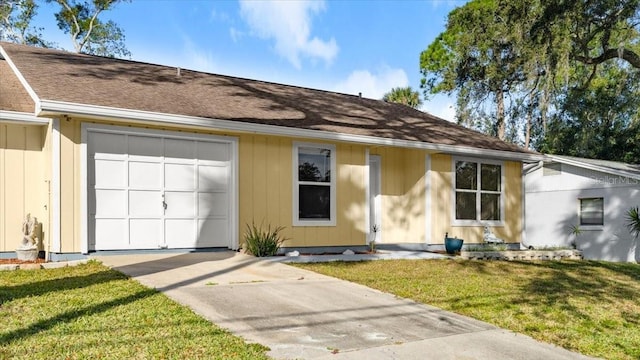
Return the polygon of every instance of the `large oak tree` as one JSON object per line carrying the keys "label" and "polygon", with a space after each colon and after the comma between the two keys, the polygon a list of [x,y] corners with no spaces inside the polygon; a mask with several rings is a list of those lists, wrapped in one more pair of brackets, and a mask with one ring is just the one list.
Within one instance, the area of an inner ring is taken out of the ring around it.
{"label": "large oak tree", "polygon": [[[500,0],[474,0],[452,11],[448,16],[446,28],[421,55],[422,86],[426,96],[438,93],[456,94],[458,99],[457,114],[458,121],[505,139],[540,148],[551,131],[549,121],[566,121],[571,114],[565,107],[577,105],[570,99],[599,91],[594,86],[594,81],[615,83],[619,79],[609,76],[613,73],[634,76],[640,67],[639,0],[535,0],[524,2]],[[621,107],[617,116],[628,126],[637,122],[637,113],[629,110],[635,107]],[[585,101],[579,104],[592,114],[605,111],[602,104]],[[625,96],[640,108],[640,97]]]}

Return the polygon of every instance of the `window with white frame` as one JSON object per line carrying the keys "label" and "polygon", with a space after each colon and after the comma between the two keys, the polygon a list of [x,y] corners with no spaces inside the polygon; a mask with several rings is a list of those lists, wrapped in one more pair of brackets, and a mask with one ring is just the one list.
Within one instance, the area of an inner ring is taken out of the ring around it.
{"label": "window with white frame", "polygon": [[580,201],[580,210],[579,214],[580,220],[580,225],[603,225],[604,215],[604,198],[581,198]]}
{"label": "window with white frame", "polygon": [[474,161],[460,160],[455,160],[455,221],[467,222],[498,222],[502,220],[502,205],[503,201],[502,176],[502,165],[497,163],[487,163]]}
{"label": "window with white frame", "polygon": [[295,143],[294,148],[294,226],[330,226],[335,225],[335,146],[303,143]]}

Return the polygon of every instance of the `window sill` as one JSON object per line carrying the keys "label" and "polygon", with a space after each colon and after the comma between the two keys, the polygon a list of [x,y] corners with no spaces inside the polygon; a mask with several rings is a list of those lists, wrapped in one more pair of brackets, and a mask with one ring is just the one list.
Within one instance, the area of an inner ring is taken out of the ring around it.
{"label": "window sill", "polygon": [[603,231],[604,229],[604,225],[580,225],[579,227],[580,231]]}
{"label": "window sill", "polygon": [[467,220],[456,220],[452,221],[451,226],[457,226],[478,227],[482,226],[497,227],[504,227],[505,225],[504,221],[487,221]]}
{"label": "window sill", "polygon": [[335,227],[336,225],[336,221],[334,220],[302,220],[294,219],[293,224],[294,227]]}

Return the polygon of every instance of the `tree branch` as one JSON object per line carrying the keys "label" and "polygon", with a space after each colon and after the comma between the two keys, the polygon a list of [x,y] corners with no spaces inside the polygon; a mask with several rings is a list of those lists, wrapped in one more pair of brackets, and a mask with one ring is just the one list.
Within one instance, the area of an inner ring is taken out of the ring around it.
{"label": "tree branch", "polygon": [[573,59],[582,63],[590,65],[595,65],[600,64],[612,59],[616,58],[620,58],[626,61],[633,67],[640,70],[640,56],[633,51],[626,48],[621,49],[610,49],[612,48],[604,50],[602,54],[596,57],[590,57],[579,55],[573,55]]}
{"label": "tree branch", "polygon": [[56,2],[62,6],[68,11],[70,15],[72,20],[73,20],[74,30],[71,34],[71,39],[74,45],[75,50],[79,53],[83,47],[77,42],[77,38],[80,32],[81,32],[81,28],[77,20],[77,15],[74,15],[72,8],[68,4],[67,0],[59,0]]}

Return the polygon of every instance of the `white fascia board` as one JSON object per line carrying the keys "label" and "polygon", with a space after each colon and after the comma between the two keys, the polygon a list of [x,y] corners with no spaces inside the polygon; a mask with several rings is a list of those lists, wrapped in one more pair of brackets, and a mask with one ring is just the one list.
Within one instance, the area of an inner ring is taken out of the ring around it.
{"label": "white fascia board", "polygon": [[10,111],[0,110],[0,121],[5,122],[16,123],[24,125],[48,125],[50,119],[35,116],[31,113],[18,112]]}
{"label": "white fascia board", "polygon": [[528,162],[544,160],[544,155],[484,149],[462,146],[427,143],[418,141],[383,138],[371,136],[348,134],[325,131],[234,121],[142,111],[48,100],[41,100],[35,112],[40,116],[46,116],[72,114],[94,119],[109,119],[131,120],[144,122],[178,124],[232,131],[270,135],[298,137],[330,141],[337,141],[379,146],[388,146],[419,149],[462,155]]}
{"label": "white fascia board", "polygon": [[546,155],[551,159],[556,162],[562,163],[586,169],[616,175],[629,178],[636,179],[640,180],[640,175],[622,170],[608,168],[595,165],[588,163],[556,156],[550,155]]}
{"label": "white fascia board", "polygon": [[23,86],[35,103],[37,110],[39,103],[40,99],[35,92],[31,87],[15,65],[2,46],[0,46],[0,53],[5,60],[13,71]]}

